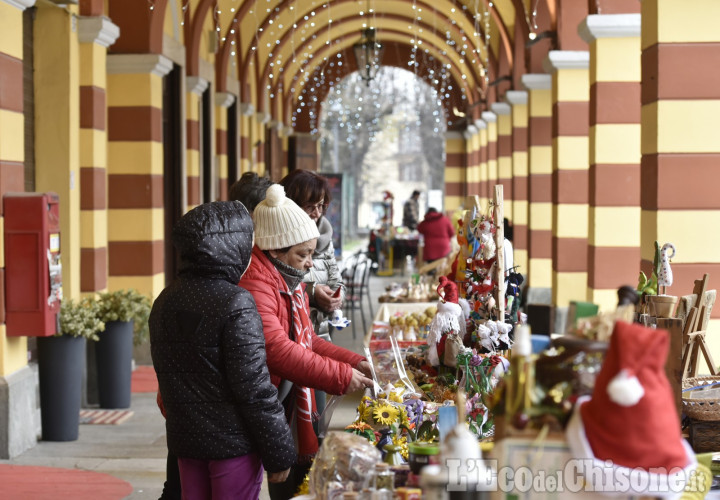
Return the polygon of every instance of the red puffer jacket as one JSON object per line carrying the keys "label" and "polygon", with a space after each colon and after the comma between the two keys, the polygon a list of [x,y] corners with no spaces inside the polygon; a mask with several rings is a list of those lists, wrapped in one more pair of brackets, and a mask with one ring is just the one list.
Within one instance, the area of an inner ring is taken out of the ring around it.
{"label": "red puffer jacket", "polygon": [[455,234],[452,224],[446,216],[438,212],[428,212],[423,220],[417,227],[418,232],[424,236],[424,246],[423,257],[425,261],[432,261],[447,256],[451,250],[451,239]]}
{"label": "red puffer jacket", "polygon": [[319,338],[313,331],[311,349],[305,349],[290,338],[288,334],[289,324],[290,298],[279,291],[283,289],[282,277],[264,253],[256,245],[253,250],[251,264],[239,284],[254,296],[258,312],[262,319],[266,345],[267,362],[273,385],[278,386],[282,379],[287,379],[301,386],[322,390],[330,394],[344,394],[351,380],[353,368],[366,358],[360,355]]}

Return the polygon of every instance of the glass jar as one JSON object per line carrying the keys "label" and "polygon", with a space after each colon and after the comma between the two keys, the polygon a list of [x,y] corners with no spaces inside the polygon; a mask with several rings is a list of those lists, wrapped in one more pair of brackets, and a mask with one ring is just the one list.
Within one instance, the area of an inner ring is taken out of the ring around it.
{"label": "glass jar", "polygon": [[438,464],[439,448],[437,443],[427,442],[413,442],[408,444],[408,456],[410,468],[414,475],[420,474],[421,469],[427,465]]}
{"label": "glass jar", "polygon": [[378,463],[375,467],[375,481],[374,485],[376,490],[383,490],[394,491],[394,473],[391,469],[389,464],[385,463]]}

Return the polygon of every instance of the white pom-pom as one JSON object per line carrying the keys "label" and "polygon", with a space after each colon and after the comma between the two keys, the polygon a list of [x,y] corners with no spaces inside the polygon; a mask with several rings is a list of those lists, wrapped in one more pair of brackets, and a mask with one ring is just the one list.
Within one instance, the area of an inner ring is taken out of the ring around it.
{"label": "white pom-pom", "polygon": [[281,184],[273,184],[268,188],[266,192],[266,196],[265,200],[268,206],[275,207],[280,205],[286,198],[284,188]]}
{"label": "white pom-pom", "polygon": [[628,371],[623,368],[611,381],[606,388],[609,396],[612,401],[619,405],[628,407],[637,404],[644,395],[644,389],[635,375],[629,375]]}

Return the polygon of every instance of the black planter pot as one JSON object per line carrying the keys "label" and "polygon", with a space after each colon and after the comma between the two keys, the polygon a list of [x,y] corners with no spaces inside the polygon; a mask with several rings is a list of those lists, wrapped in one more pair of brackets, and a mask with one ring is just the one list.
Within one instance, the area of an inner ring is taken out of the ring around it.
{"label": "black planter pot", "polygon": [[133,337],[133,322],[126,322],[112,321],[106,323],[106,330],[98,334],[100,339],[96,344],[95,351],[97,378],[98,396],[100,408],[106,409],[115,408],[130,408]]}
{"label": "black planter pot", "polygon": [[82,337],[58,336],[37,338],[42,430],[42,439],[46,441],[73,441],[78,439],[83,370],[85,365],[85,349],[86,339]]}

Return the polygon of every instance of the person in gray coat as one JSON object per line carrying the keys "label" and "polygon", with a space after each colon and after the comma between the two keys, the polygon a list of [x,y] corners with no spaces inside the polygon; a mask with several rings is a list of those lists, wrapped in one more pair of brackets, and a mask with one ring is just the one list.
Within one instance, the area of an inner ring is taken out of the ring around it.
{"label": "person in gray coat", "polygon": [[316,334],[329,340],[331,331],[329,322],[332,312],[342,307],[345,289],[335,255],[335,250],[332,242],[333,234],[333,227],[324,215],[331,200],[329,184],[325,178],[314,172],[297,168],[281,180],[280,184],[284,187],[286,195],[305,211],[317,225],[320,234],[313,256],[313,267],[304,280],[311,308],[311,318]]}
{"label": "person in gray coat", "polygon": [[178,457],[183,499],[229,498],[246,499],[258,498],[264,469],[268,472],[268,482],[284,482],[297,455],[292,434],[267,368],[263,324],[251,294],[237,285],[250,263],[253,241],[253,223],[246,208],[239,201],[204,203],[184,215],[173,229],[173,242],[181,255],[180,276],[155,299],[149,321],[152,357],[166,418],[166,430],[169,453]]}

